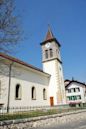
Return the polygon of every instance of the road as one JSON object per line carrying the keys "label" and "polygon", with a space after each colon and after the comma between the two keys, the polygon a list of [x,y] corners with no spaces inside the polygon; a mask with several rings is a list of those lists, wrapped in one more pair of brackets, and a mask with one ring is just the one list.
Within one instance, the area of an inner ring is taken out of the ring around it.
{"label": "road", "polygon": [[32,129],[86,129],[86,119],[81,121],[75,122],[73,122],[61,125],[52,125],[47,127],[43,126],[45,127],[35,128]]}

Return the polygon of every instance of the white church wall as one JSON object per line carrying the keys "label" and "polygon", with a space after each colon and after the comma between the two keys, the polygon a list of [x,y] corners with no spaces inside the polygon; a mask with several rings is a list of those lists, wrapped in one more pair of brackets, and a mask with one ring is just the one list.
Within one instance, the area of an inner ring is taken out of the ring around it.
{"label": "white church wall", "polygon": [[[12,87],[11,88],[12,93],[14,92],[13,98],[10,99],[12,99],[10,105],[10,106],[14,106],[12,105],[17,106],[42,106],[49,105],[48,92],[47,95],[47,99],[45,100],[43,100],[43,89],[45,88],[47,92],[48,88],[48,84],[49,78],[43,75],[42,74],[42,73],[34,71],[36,70],[24,69],[20,68],[20,70],[18,67],[18,71],[20,71],[20,73],[19,78],[16,74],[16,77],[12,78],[11,83]],[[22,91],[21,100],[16,100],[15,97],[15,87],[18,82],[21,85],[22,89]],[[36,91],[36,99],[34,100],[32,100],[31,95],[31,91],[32,87],[35,87]]]}
{"label": "white church wall", "polygon": [[[51,74],[51,76],[49,86],[49,96],[53,96],[54,98],[54,104],[57,105],[62,104],[66,104],[66,96],[65,92],[64,81],[63,74],[62,65],[60,65],[60,63],[56,60],[58,59],[54,60],[56,59],[49,61],[43,63],[43,70],[50,74]],[[60,104],[59,102],[59,98],[57,97],[61,97],[60,98],[62,97],[62,102]],[[59,96],[58,94],[59,92]]]}
{"label": "white church wall", "polygon": [[[36,70],[32,70],[29,68],[24,67],[26,66],[21,67],[23,66],[15,64],[12,66],[11,77],[10,93],[9,106],[12,107],[24,107],[29,106],[27,107],[34,106],[45,106],[49,105],[49,99],[47,89],[48,91],[49,76],[43,73]],[[4,89],[2,96],[3,94],[3,100],[2,100],[4,105],[2,106],[7,107],[8,99],[8,94],[9,80],[9,76],[3,75],[3,80],[5,91]],[[16,85],[19,84],[20,84],[21,88],[21,99],[16,99],[15,97],[15,93]],[[36,90],[36,100],[32,100],[31,95],[31,88],[34,86]],[[43,98],[43,90],[45,87],[47,94],[47,98],[45,101]],[[1,76],[0,78],[1,82],[2,82]]]}
{"label": "white church wall", "polygon": [[43,70],[50,74],[51,74],[51,76],[49,86],[49,96],[55,97],[54,98],[54,104],[57,105],[57,85],[58,81],[57,83],[58,80],[56,78],[57,74],[56,76],[56,70],[57,72],[56,67],[55,62],[56,64],[55,60],[51,60],[53,61],[50,61],[43,63]]}
{"label": "white church wall", "polygon": [[[43,100],[43,91],[44,87],[46,90],[46,92],[48,87],[41,84],[29,82],[27,81],[16,79],[13,78],[11,82],[11,93],[10,97],[11,95],[10,102],[10,107],[16,107],[20,106],[18,107],[26,106],[30,107],[31,106],[43,106],[48,105],[48,100],[49,102],[48,97],[48,93],[47,96],[47,100]],[[15,88],[16,84],[20,84],[21,86],[22,91],[21,95],[21,99],[19,99],[19,100],[15,98]],[[35,87],[36,91],[36,98],[37,99],[33,100],[32,99],[31,95],[32,97],[31,90],[33,86]]]}
{"label": "white church wall", "polygon": [[8,64],[4,63],[6,62],[3,63],[3,59],[1,59],[0,64],[0,85],[1,83],[0,88],[0,97],[1,95],[0,100],[0,105],[6,107],[7,107],[8,99],[8,92],[9,80],[8,75],[9,77],[9,68]]}
{"label": "white church wall", "polygon": [[1,75],[0,76],[0,80],[1,84],[0,91],[0,105],[4,105],[5,108],[7,106],[8,98],[8,87],[9,81],[7,76]]}

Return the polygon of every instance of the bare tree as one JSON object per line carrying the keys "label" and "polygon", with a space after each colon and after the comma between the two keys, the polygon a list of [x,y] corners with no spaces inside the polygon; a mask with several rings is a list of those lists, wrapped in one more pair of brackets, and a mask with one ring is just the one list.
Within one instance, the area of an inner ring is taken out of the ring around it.
{"label": "bare tree", "polygon": [[21,31],[20,26],[18,22],[18,17],[14,15],[14,1],[16,0],[0,0],[0,52],[10,52],[14,45],[16,45],[20,39],[21,35]]}
{"label": "bare tree", "polygon": [[[14,9],[14,4],[15,0],[0,0],[0,52],[2,52],[7,53],[12,52],[14,46],[17,45],[17,44],[21,38],[21,33],[22,31],[20,27],[20,23],[17,21],[19,20],[17,16],[13,15],[15,14],[14,11],[15,7]],[[12,67],[14,62],[8,62],[10,63],[5,62],[5,60],[1,58],[0,59],[0,80],[1,78],[1,77],[6,76],[10,77],[9,78],[8,94],[7,107],[7,112],[9,112],[9,108],[10,94],[10,89],[11,77],[16,75],[16,73],[19,73],[15,70],[12,70]],[[2,86],[3,91],[4,90],[4,86]],[[2,92],[1,93],[2,95]]]}

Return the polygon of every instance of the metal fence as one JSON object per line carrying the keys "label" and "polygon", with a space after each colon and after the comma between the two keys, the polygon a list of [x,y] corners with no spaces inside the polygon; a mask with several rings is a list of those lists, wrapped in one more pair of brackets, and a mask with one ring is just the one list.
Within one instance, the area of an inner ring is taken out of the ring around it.
{"label": "metal fence", "polygon": [[[15,107],[9,107],[9,113],[23,112],[33,111],[38,110],[46,110],[59,109],[63,109],[70,108],[69,105],[59,105],[57,106],[31,106],[27,107],[29,106]],[[0,107],[0,114],[4,114],[7,113],[7,107]]]}
{"label": "metal fence", "polygon": [[58,106],[52,106],[54,107],[46,106],[32,107],[11,107],[9,108],[9,112],[7,112],[7,108],[3,107],[0,109],[0,121],[6,120],[21,119],[34,117],[48,115],[56,114],[65,112],[74,111],[81,110],[82,109],[86,109],[86,107],[77,107],[79,108],[73,107],[69,107],[68,105],[60,106],[62,105]]}

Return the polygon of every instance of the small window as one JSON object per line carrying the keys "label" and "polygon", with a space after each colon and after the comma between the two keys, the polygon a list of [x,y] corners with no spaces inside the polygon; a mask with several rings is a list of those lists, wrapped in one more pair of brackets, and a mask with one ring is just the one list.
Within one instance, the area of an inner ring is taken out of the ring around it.
{"label": "small window", "polygon": [[76,88],[76,92],[80,92],[80,88]]}
{"label": "small window", "polygon": [[54,50],[50,49],[50,57],[53,57],[53,51]]}
{"label": "small window", "polygon": [[15,98],[17,99],[21,99],[21,88],[20,84],[18,84],[16,85]]}
{"label": "small window", "polygon": [[48,50],[45,50],[45,57],[47,60],[48,56]]}
{"label": "small window", "polygon": [[74,87],[74,92],[76,92],[76,89]]}
{"label": "small window", "polygon": [[36,91],[35,87],[32,87],[32,100],[35,100],[36,98]]}
{"label": "small window", "polygon": [[70,96],[70,100],[77,100],[77,97],[75,96]]}
{"label": "small window", "polygon": [[69,100],[72,100],[72,96],[69,96]]}
{"label": "small window", "polygon": [[68,93],[71,93],[71,89],[68,89]]}
{"label": "small window", "polygon": [[73,100],[77,100],[77,97],[75,96],[73,96]]}
{"label": "small window", "polygon": [[77,100],[80,100],[81,99],[81,95],[78,95],[77,98]]}
{"label": "small window", "polygon": [[43,89],[43,100],[46,100],[47,98],[46,89]]}

